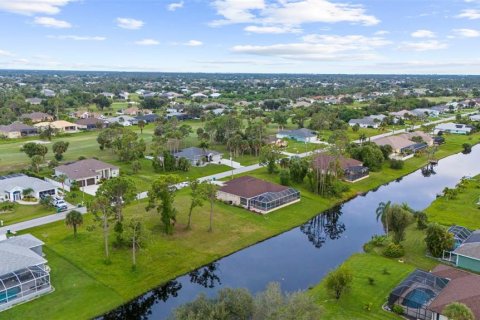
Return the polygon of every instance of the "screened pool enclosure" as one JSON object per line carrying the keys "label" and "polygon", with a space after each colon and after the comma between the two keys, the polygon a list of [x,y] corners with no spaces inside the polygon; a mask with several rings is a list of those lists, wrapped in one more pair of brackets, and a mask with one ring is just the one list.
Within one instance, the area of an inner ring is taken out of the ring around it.
{"label": "screened pool enclosure", "polygon": [[267,212],[284,205],[289,204],[300,199],[300,192],[292,188],[288,188],[278,192],[267,192],[250,199],[249,204],[250,208],[256,209],[265,212]]}
{"label": "screened pool enclosure", "polygon": [[399,285],[390,293],[388,300],[388,307],[391,308],[395,305],[398,305],[404,308],[404,315],[411,318],[424,320],[432,318],[432,312],[427,308],[431,302],[435,299],[446,286],[449,281],[448,279],[439,277],[431,273],[419,270],[415,270]]}
{"label": "screened pool enclosure", "polygon": [[0,276],[0,311],[11,306],[12,305],[32,298],[36,296],[47,292],[51,290],[50,277],[49,273],[40,266],[32,266]]}

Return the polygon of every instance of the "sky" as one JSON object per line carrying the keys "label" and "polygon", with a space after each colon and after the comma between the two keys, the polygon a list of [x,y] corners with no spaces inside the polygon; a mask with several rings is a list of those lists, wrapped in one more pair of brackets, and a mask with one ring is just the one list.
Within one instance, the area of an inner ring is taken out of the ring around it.
{"label": "sky", "polygon": [[480,74],[480,0],[210,0],[0,0],[0,69],[83,70],[128,71],[257,73],[438,74]]}

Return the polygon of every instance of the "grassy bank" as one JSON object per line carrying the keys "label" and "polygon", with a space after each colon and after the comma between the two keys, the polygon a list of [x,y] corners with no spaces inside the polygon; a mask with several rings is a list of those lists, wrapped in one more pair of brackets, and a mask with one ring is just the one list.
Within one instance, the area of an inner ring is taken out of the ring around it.
{"label": "grassy bank", "polygon": [[[23,305],[18,306],[2,314],[9,319],[23,319],[28,315],[49,319],[65,319],[64,309],[75,318],[89,318],[107,311],[120,304],[162,283],[217,259],[265,239],[276,235],[301,224],[317,214],[361,192],[365,192],[398,178],[425,165],[427,160],[424,156],[408,160],[402,170],[395,170],[385,167],[382,172],[372,174],[369,178],[351,186],[351,190],[338,199],[326,199],[317,196],[308,191],[305,184],[294,186],[302,192],[302,201],[274,212],[266,216],[254,215],[245,210],[219,203],[215,205],[214,233],[207,233],[209,206],[194,210],[194,229],[186,232],[187,211],[190,201],[188,190],[182,190],[178,193],[175,205],[178,211],[177,222],[174,236],[166,236],[161,231],[160,218],[158,214],[145,211],[146,202],[137,202],[128,206],[125,211],[126,217],[141,216],[150,232],[148,245],[141,250],[138,259],[138,270],[132,273],[130,266],[130,251],[126,249],[113,249],[111,257],[112,265],[103,264],[102,234],[98,227],[91,231],[85,231],[94,225],[92,217],[88,215],[77,240],[73,238],[71,229],[67,229],[62,221],[30,230],[36,236],[45,241],[47,248],[47,257],[53,271],[52,278],[56,291],[47,296]],[[451,137],[438,153],[439,158],[461,151],[461,144],[471,138],[478,142],[479,134],[472,137]],[[82,286],[74,283],[65,283],[65,265],[71,266],[72,270],[89,285]],[[264,168],[248,173],[278,183],[278,176],[268,174]],[[86,304],[84,297],[99,297],[98,303]],[[412,254],[412,263],[426,263],[416,254]],[[400,269],[396,277],[400,278],[404,275]],[[420,243],[416,243],[417,250],[421,250]]]}

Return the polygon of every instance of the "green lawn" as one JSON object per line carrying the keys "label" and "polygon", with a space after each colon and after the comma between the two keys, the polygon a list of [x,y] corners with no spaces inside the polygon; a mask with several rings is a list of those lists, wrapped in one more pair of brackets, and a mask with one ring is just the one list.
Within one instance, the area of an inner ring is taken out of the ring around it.
{"label": "green lawn", "polygon": [[[2,313],[7,319],[25,318],[25,315],[35,314],[38,318],[51,319],[65,317],[64,309],[75,318],[87,318],[96,316],[162,283],[238,250],[288,230],[303,223],[317,214],[353,196],[359,192],[364,192],[390,181],[418,168],[425,163],[426,158],[415,158],[408,161],[404,170],[396,171],[387,168],[383,174],[375,173],[368,179],[353,185],[351,190],[338,199],[327,199],[316,196],[307,190],[306,184],[293,186],[300,190],[302,195],[301,202],[283,208],[264,216],[255,215],[245,210],[220,203],[215,204],[214,233],[207,233],[209,205],[196,209],[193,216],[193,231],[186,231],[185,227],[190,200],[188,188],[178,192],[175,203],[178,213],[174,236],[166,236],[161,231],[160,217],[155,212],[145,212],[146,201],[135,202],[127,207],[124,212],[126,219],[135,216],[142,217],[150,234],[148,244],[139,251],[137,272],[132,272],[130,266],[131,253],[127,248],[111,250],[112,265],[103,264],[102,234],[98,226],[93,228],[94,223],[91,215],[86,214],[84,225],[80,230],[78,239],[73,238],[71,229],[66,228],[63,221],[28,230],[46,243],[46,251],[50,266],[54,272],[52,276],[57,291],[31,303],[24,304]],[[85,279],[84,286],[62,285],[62,281],[69,278],[74,279],[66,265],[74,267],[73,274],[78,273],[79,281]],[[278,183],[278,176],[268,174],[264,167],[248,174]],[[448,140],[444,148],[452,153],[460,151],[459,141]],[[409,272],[402,273],[400,269],[391,283],[396,283]],[[410,260],[428,264],[415,252]],[[378,288],[379,296],[373,302],[377,302],[384,298],[387,288],[382,294]],[[413,243],[421,251],[420,243]],[[92,300],[97,303],[87,303]],[[366,303],[358,299],[361,304]]]}
{"label": "green lawn", "polygon": [[51,214],[55,214],[55,210],[52,208],[45,208],[40,205],[22,205],[16,204],[13,211],[9,212],[0,213],[0,220],[2,220],[5,226],[10,225],[8,224],[16,223],[37,218]]}
{"label": "green lawn", "polygon": [[427,213],[430,220],[435,221],[445,226],[460,225],[472,229],[480,229],[480,206],[477,204],[480,199],[480,176],[478,176],[473,179],[467,181],[464,189],[458,189],[458,194],[455,199],[448,199],[444,197],[437,198],[425,211]]}
{"label": "green lawn", "polygon": [[326,147],[327,146],[323,144],[309,143],[300,142],[292,139],[287,139],[287,143],[288,143],[287,147],[282,151],[285,151],[291,153],[305,153],[305,152],[317,150],[322,149]]}

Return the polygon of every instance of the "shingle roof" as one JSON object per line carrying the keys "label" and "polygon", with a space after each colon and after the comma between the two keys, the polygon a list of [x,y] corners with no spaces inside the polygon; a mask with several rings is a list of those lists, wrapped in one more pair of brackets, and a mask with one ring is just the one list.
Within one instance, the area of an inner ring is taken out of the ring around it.
{"label": "shingle roof", "polygon": [[75,179],[73,180],[79,179],[88,178],[96,175],[96,171],[110,168],[111,169],[119,169],[115,166],[95,159],[85,159],[68,164],[62,165],[55,168],[55,170],[64,174],[70,179]]}
{"label": "shingle roof", "polygon": [[[0,241],[0,255],[1,259],[0,268],[0,276],[28,267],[46,263],[47,261],[29,248],[44,244],[41,241],[30,235],[24,235],[22,236],[14,237],[6,240]],[[38,245],[29,246],[35,243]]]}
{"label": "shingle roof", "polygon": [[220,188],[220,191],[231,194],[246,198],[251,198],[262,194],[268,192],[280,192],[284,190],[288,189],[288,187],[275,184],[256,178],[249,176],[244,176],[226,182],[224,186]]}
{"label": "shingle roof", "polygon": [[182,157],[193,160],[197,157],[207,156],[211,154],[216,155],[220,154],[219,152],[211,150],[204,150],[200,148],[195,147],[191,147],[182,150],[179,152],[173,154],[175,157],[180,158]]}
{"label": "shingle roof", "polygon": [[431,272],[434,274],[441,277],[450,279],[450,281],[447,285],[431,303],[428,307],[428,309],[441,314],[443,309],[452,302],[458,302],[466,304],[471,309],[474,314],[476,319],[480,319],[480,276],[464,271],[444,265],[439,265]]}
{"label": "shingle roof", "polygon": [[303,138],[314,137],[318,136],[311,130],[309,130],[305,128],[301,128],[301,129],[292,130],[288,130],[280,131],[279,134]]}
{"label": "shingle roof", "polygon": [[22,123],[13,123],[9,125],[0,125],[0,131],[5,132],[19,132],[27,130],[28,131],[36,130],[36,128],[32,126],[26,125]]}
{"label": "shingle roof", "polygon": [[23,189],[32,188],[36,192],[46,191],[48,190],[57,189],[54,185],[43,180],[37,178],[31,177],[21,174],[14,176],[6,176],[0,177],[0,191],[9,191],[16,187],[19,187]]}
{"label": "shingle roof", "polygon": [[313,161],[313,165],[317,168],[323,170],[327,170],[331,169],[331,164],[336,163],[334,162],[338,160],[340,167],[345,170],[346,169],[353,167],[358,167],[363,166],[363,163],[357,160],[349,158],[342,157],[338,157],[338,158],[334,156],[326,154],[318,154]]}
{"label": "shingle roof", "polygon": [[23,119],[40,120],[49,119],[53,119],[53,116],[43,112],[31,112],[33,113],[22,114],[20,118]]}
{"label": "shingle roof", "polygon": [[387,136],[389,137],[384,137],[377,139],[371,141],[380,146],[385,145],[391,145],[393,149],[400,149],[414,145],[415,143],[411,141],[404,137],[398,136]]}

